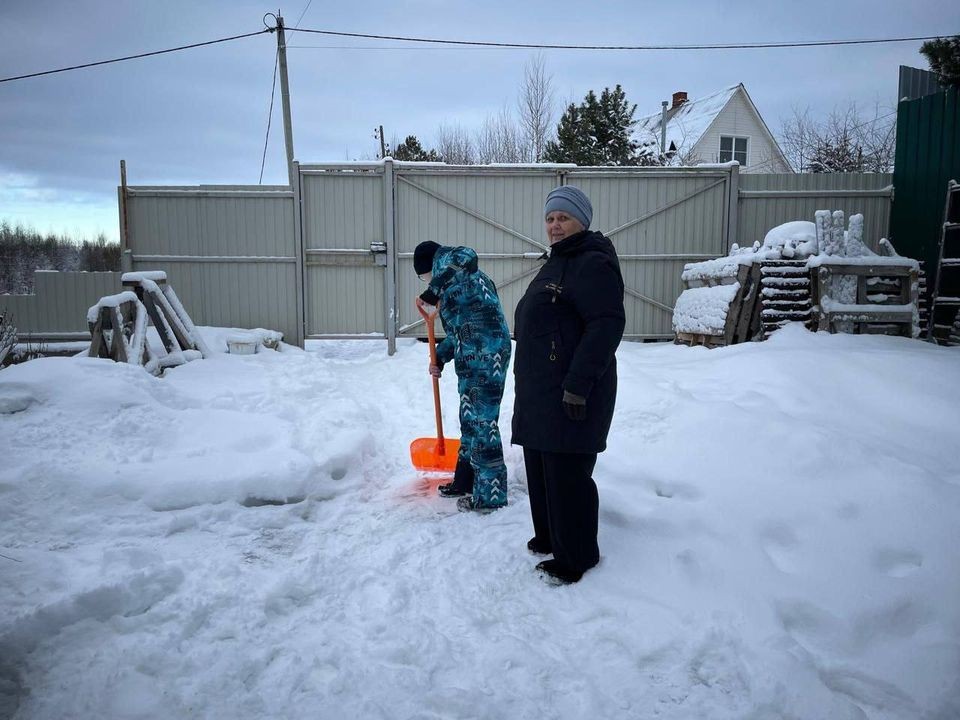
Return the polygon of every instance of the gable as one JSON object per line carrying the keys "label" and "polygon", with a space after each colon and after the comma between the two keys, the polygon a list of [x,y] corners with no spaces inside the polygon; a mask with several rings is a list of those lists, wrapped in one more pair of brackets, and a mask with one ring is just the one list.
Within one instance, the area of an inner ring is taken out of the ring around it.
{"label": "gable", "polygon": [[722,135],[749,138],[747,167],[752,171],[781,172],[793,172],[775,139],[770,132],[745,90],[735,93],[710,126],[691,149],[691,154],[697,157],[700,162],[719,162],[719,140]]}

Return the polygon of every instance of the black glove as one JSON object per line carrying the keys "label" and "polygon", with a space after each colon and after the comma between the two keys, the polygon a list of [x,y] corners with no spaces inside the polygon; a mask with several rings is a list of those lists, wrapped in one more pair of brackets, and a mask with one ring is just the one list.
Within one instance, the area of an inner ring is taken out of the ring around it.
{"label": "black glove", "polygon": [[437,306],[439,301],[439,297],[431,290],[429,288],[419,296],[422,301],[429,305]]}
{"label": "black glove", "polygon": [[562,404],[564,412],[569,419],[575,421],[583,421],[586,417],[586,398],[572,393],[565,390],[563,396]]}

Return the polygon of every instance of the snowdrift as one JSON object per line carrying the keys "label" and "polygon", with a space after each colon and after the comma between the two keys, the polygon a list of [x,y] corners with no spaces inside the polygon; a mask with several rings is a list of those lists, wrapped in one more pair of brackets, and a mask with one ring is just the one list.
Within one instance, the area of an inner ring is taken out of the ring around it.
{"label": "snowdrift", "polygon": [[[308,353],[289,347],[242,357],[218,353],[155,377],[134,366],[87,359],[41,359],[0,371],[0,663],[0,718],[313,717],[420,718],[907,718],[960,716],[960,563],[956,548],[960,487],[955,444],[960,391],[960,351],[892,337],[814,334],[790,325],[766,341],[713,350],[666,345],[624,344],[619,351],[620,393],[608,450],[599,460],[601,564],[574,586],[554,588],[538,580],[525,544],[531,533],[520,448],[507,447],[511,505],[488,516],[463,515],[433,491],[438,479],[417,477],[408,466],[408,440],[429,433],[433,423],[426,345],[407,341],[388,359],[380,342],[329,342]],[[442,377],[445,424],[456,429],[455,376]],[[500,416],[507,441],[513,400],[511,381]]]}

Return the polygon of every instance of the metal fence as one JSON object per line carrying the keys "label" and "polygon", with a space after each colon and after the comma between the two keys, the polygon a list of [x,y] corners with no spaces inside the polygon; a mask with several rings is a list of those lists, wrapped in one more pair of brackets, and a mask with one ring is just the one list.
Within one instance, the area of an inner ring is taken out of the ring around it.
{"label": "metal fence", "polygon": [[34,293],[30,295],[0,295],[0,312],[9,311],[22,341],[38,340],[53,341],[80,340],[90,338],[85,312],[102,297],[120,292],[120,272],[73,272],[35,271],[34,276]]}
{"label": "metal fence", "polygon": [[762,240],[769,229],[790,220],[812,220],[817,209],[843,210],[847,216],[858,212],[864,215],[864,241],[872,250],[877,251],[880,238],[887,236],[893,193],[893,176],[889,174],[828,173],[824,174],[745,174],[740,176],[737,242],[742,247]]}
{"label": "metal fence", "polygon": [[[421,240],[475,247],[483,268],[497,284],[508,320],[547,248],[542,219],[542,203],[549,190],[565,183],[578,185],[594,200],[594,227],[609,236],[619,252],[626,288],[628,339],[671,338],[672,308],[682,289],[680,277],[684,263],[725,255],[733,242],[748,246],[782,221],[813,218],[815,209],[841,209],[865,214],[866,238],[874,246],[886,229],[892,190],[889,175],[741,175],[736,165],[711,165],[688,168],[580,168],[568,165],[491,166],[451,166],[387,161],[298,165],[295,186],[132,187],[119,190],[124,270],[165,270],[196,324],[277,329],[297,345],[310,338],[363,337],[386,338],[392,352],[396,338],[426,334],[412,301],[422,289],[412,270],[412,251]],[[64,321],[51,319],[37,330],[57,331]],[[63,309],[79,305],[60,296]],[[104,294],[120,291],[118,279]],[[97,301],[83,296],[83,309]]]}
{"label": "metal fence", "polygon": [[939,244],[948,180],[960,180],[960,90],[950,89],[898,104],[897,136],[894,179],[897,189],[890,224],[891,237],[899,252],[923,261],[928,279],[927,290],[932,293],[939,256]]}
{"label": "metal fence", "polygon": [[196,324],[232,327],[261,327],[279,330],[293,342],[302,343],[302,304],[299,300],[301,254],[296,231],[294,192],[287,186],[204,186],[196,187],[130,187],[121,198],[121,228],[123,270],[163,270]]}

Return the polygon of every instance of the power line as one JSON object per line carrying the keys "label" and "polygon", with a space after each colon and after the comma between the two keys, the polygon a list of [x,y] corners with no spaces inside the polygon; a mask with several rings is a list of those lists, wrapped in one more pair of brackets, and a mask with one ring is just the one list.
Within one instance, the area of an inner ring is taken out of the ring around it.
{"label": "power line", "polygon": [[277,70],[279,62],[279,47],[275,55],[275,64],[273,74],[273,79],[271,91],[270,106],[268,116],[268,120],[261,164],[260,173],[258,184],[262,184],[262,180],[265,164],[265,160],[269,138],[272,120],[272,111],[274,103],[276,84]]}
{"label": "power line", "polygon": [[88,63],[50,70],[5,78],[0,78],[0,83],[48,75],[80,69],[104,65],[164,54],[226,42],[273,32],[275,28],[267,28],[260,31],[227,37],[163,50],[148,52],[106,60]]}
{"label": "power line", "polygon": [[304,16],[312,3],[312,0],[308,0],[307,4],[304,9],[299,16],[297,21],[294,26],[294,30],[298,27]]}
{"label": "power line", "polygon": [[698,50],[753,49],[861,45],[938,39],[947,36],[941,35],[908,37],[782,42],[770,42],[723,44],[681,45],[583,45],[561,44],[517,43],[441,39],[383,35],[300,28],[291,28],[290,31],[344,37],[427,43],[431,44],[485,47],[533,49],[646,51],[655,50]]}

